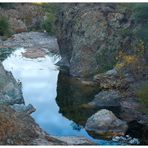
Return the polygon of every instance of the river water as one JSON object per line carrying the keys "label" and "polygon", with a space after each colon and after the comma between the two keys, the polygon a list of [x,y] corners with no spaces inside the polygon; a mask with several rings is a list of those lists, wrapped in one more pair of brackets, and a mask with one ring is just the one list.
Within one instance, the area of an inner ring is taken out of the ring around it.
{"label": "river water", "polygon": [[26,105],[31,104],[36,108],[36,111],[31,115],[40,126],[43,130],[52,135],[59,136],[84,136],[97,144],[105,145],[116,144],[111,141],[96,139],[91,136],[87,133],[84,128],[86,120],[91,114],[96,111],[87,111],[81,108],[81,104],[88,102],[91,98],[95,92],[92,88],[82,86],[79,81],[71,79],[60,71],[58,66],[54,65],[60,60],[60,57],[56,55],[50,53],[43,58],[32,59],[23,57],[21,54],[27,50],[23,48],[18,48],[10,54],[3,62],[4,67],[7,71],[11,71],[14,77],[17,81],[22,83],[22,90]]}

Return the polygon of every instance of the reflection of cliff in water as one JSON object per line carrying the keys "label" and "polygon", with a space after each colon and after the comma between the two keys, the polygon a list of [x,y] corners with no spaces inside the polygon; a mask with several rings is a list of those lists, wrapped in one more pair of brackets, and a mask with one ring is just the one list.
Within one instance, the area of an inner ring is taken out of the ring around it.
{"label": "reflection of cliff in water", "polygon": [[81,125],[85,125],[86,120],[94,113],[98,110],[94,109],[84,109],[81,105],[87,103],[92,100],[94,96],[98,91],[99,90],[96,90],[97,87],[85,85],[81,83],[81,81],[75,78],[72,78],[67,75],[69,74],[66,74],[60,71],[58,78],[57,92],[57,96],[56,100],[60,110],[59,112],[63,114],[66,118],[70,119],[77,123]]}
{"label": "reflection of cliff in water", "polygon": [[0,61],[4,61],[14,50],[13,48],[7,48],[3,47],[5,48],[0,48]]}

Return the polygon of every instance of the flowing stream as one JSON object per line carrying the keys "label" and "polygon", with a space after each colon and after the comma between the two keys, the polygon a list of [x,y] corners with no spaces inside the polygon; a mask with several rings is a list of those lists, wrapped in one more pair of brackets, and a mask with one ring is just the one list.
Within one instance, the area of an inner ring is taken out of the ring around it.
{"label": "flowing stream", "polygon": [[[40,127],[48,133],[52,135],[59,136],[84,136],[86,137],[95,143],[104,145],[105,144],[110,144],[111,141],[99,140],[95,139],[92,137],[88,135],[88,134],[83,127],[84,126],[80,126],[73,121],[68,118],[64,117],[60,110],[61,110],[58,105],[56,101],[57,93],[57,86],[59,70],[58,66],[55,65],[56,62],[60,60],[60,57],[56,55],[50,54],[47,55],[43,58],[32,59],[23,57],[21,54],[27,50],[23,48],[18,48],[2,62],[4,66],[7,71],[11,71],[13,75],[16,80],[22,83],[22,90],[26,105],[31,104],[36,108],[36,110],[32,115],[32,116],[35,120],[40,126]],[[68,92],[68,90],[70,88],[66,88]]]}

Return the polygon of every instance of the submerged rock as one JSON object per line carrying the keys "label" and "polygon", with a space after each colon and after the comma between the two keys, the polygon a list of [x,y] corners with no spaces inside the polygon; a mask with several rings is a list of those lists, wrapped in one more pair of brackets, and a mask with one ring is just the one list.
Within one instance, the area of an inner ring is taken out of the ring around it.
{"label": "submerged rock", "polygon": [[95,96],[94,100],[89,103],[88,102],[88,106],[93,107],[120,107],[120,100],[122,97],[120,93],[118,91],[114,90],[109,90],[107,91],[102,91],[96,95]]}
{"label": "submerged rock", "polygon": [[88,119],[85,126],[86,130],[95,132],[96,133],[100,135],[105,136],[108,138],[112,138],[110,137],[117,135],[115,136],[120,135],[124,135],[127,130],[128,126],[126,122],[119,119],[110,111],[105,109],[102,109],[100,110],[89,118]]}
{"label": "submerged rock", "polygon": [[33,59],[34,58],[42,58],[46,56],[47,52],[46,50],[38,48],[30,48],[26,50],[27,51],[21,54],[24,56],[24,57]]}

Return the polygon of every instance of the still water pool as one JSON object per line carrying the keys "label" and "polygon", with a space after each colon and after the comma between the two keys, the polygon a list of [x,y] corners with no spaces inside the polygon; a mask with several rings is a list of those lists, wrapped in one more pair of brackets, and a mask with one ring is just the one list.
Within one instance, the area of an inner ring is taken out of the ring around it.
{"label": "still water pool", "polygon": [[[69,81],[69,79],[64,77],[62,73],[59,71],[59,67],[55,65],[60,59],[60,57],[56,55],[50,54],[47,55],[43,58],[32,59],[23,57],[21,54],[27,50],[23,48],[18,48],[2,62],[4,66],[7,71],[11,71],[16,80],[22,83],[22,90],[26,105],[31,104],[36,108],[36,111],[31,115],[40,126],[43,129],[48,133],[52,135],[63,136],[84,136],[97,144],[114,144],[110,141],[95,139],[88,134],[83,127],[84,127],[83,120],[83,111],[81,115],[80,109],[78,106],[81,102],[82,98],[87,100],[87,97],[91,97],[86,93],[91,90],[83,89],[74,79],[74,85],[72,80]],[[88,115],[90,114],[85,113]]]}

